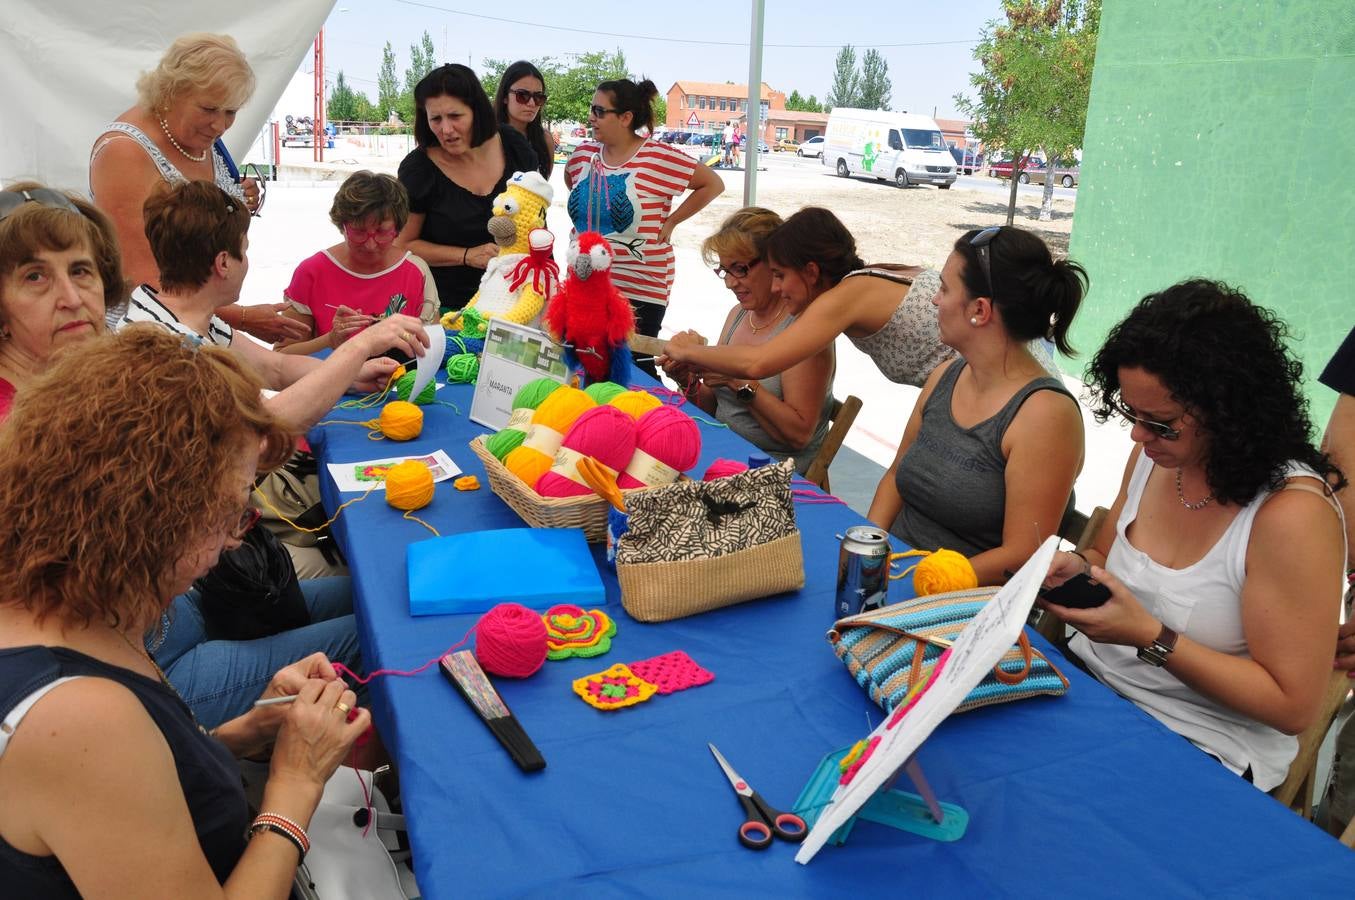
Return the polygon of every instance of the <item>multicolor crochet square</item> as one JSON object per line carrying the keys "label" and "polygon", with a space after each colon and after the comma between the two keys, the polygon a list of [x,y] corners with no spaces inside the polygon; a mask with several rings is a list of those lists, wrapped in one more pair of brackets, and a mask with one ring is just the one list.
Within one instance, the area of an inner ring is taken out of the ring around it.
{"label": "multicolor crochet square", "polygon": [[679,650],[629,664],[631,671],[641,678],[656,685],[660,694],[667,694],[706,684],[714,680],[714,674],[700,666],[684,651]]}
{"label": "multicolor crochet square", "polygon": [[657,686],[638,677],[624,664],[619,663],[604,671],[575,680],[572,685],[574,692],[588,704],[600,710],[612,710],[641,703],[650,699],[658,690]]}
{"label": "multicolor crochet square", "polygon": [[611,639],[616,633],[616,624],[600,609],[586,611],[576,605],[560,604],[549,608],[542,617],[547,629],[547,659],[558,660],[574,657],[589,658],[607,653],[611,648]]}

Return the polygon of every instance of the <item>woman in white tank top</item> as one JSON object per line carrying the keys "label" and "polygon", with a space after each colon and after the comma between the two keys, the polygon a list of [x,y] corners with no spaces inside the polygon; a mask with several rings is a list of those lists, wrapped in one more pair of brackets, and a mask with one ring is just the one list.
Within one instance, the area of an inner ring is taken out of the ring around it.
{"label": "woman in white tank top", "polygon": [[1085,610],[1049,605],[1050,611],[1079,630],[1069,645],[1093,675],[1261,789],[1270,790],[1283,781],[1298,746],[1293,736],[1311,724],[1332,666],[1345,553],[1341,512],[1329,495],[1345,482],[1339,470],[1308,441],[1312,428],[1300,395],[1301,368],[1284,347],[1285,327],[1273,314],[1223,284],[1196,279],[1147,296],[1111,334],[1088,368],[1097,419],[1118,415],[1130,422],[1136,443],[1119,495],[1095,544],[1083,554],[1058,553],[1045,583],[1053,587],[1083,570],[1112,589],[1105,605]]}

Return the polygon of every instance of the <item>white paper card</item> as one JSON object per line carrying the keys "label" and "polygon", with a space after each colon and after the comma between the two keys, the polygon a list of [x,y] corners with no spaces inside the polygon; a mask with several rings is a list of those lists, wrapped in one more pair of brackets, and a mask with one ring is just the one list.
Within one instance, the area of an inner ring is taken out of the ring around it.
{"label": "white paper card", "polygon": [[796,854],[796,862],[808,863],[837,829],[853,816],[909,758],[945,718],[950,715],[1017,641],[1060,541],[1052,535],[1005,585],[1001,588],[954,640],[947,664],[897,725],[890,729],[891,713],[869,736],[881,738],[872,755],[847,785],[840,785]]}
{"label": "white paper card", "polygon": [[462,472],[445,451],[440,449],[424,455],[406,455],[380,459],[343,463],[329,463],[328,468],[336,485],[341,492],[365,493],[371,489],[385,490],[385,470],[398,463],[410,460],[422,461],[430,467],[435,483],[458,476]]}
{"label": "white paper card", "polygon": [[564,361],[564,350],[542,331],[492,317],[488,322],[485,347],[482,357],[469,417],[473,421],[496,431],[505,427],[511,415],[512,399],[521,387],[541,377],[547,377],[564,384],[568,377],[568,371]]}
{"label": "white paper card", "polygon": [[414,398],[419,396],[428,383],[432,381],[441,367],[446,347],[446,333],[439,322],[429,325],[425,325],[424,329],[430,340],[430,344],[423,356],[417,358],[416,376],[409,397]]}

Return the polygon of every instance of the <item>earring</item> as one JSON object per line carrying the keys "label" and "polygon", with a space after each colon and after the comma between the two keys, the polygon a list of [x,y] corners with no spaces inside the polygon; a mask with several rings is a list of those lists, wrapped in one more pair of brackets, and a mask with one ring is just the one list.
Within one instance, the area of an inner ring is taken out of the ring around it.
{"label": "earring", "polygon": [[970,320],[971,325],[976,326],[980,323],[977,317],[972,317]]}

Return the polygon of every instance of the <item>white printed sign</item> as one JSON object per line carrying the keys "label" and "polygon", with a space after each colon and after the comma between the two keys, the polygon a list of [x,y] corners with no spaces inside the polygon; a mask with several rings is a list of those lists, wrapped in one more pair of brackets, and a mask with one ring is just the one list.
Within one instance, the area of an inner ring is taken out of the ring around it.
{"label": "white printed sign", "polygon": [[521,387],[543,376],[564,384],[569,375],[564,360],[564,350],[542,331],[492,317],[487,324],[486,340],[469,417],[473,421],[497,431],[509,424],[513,398]]}

